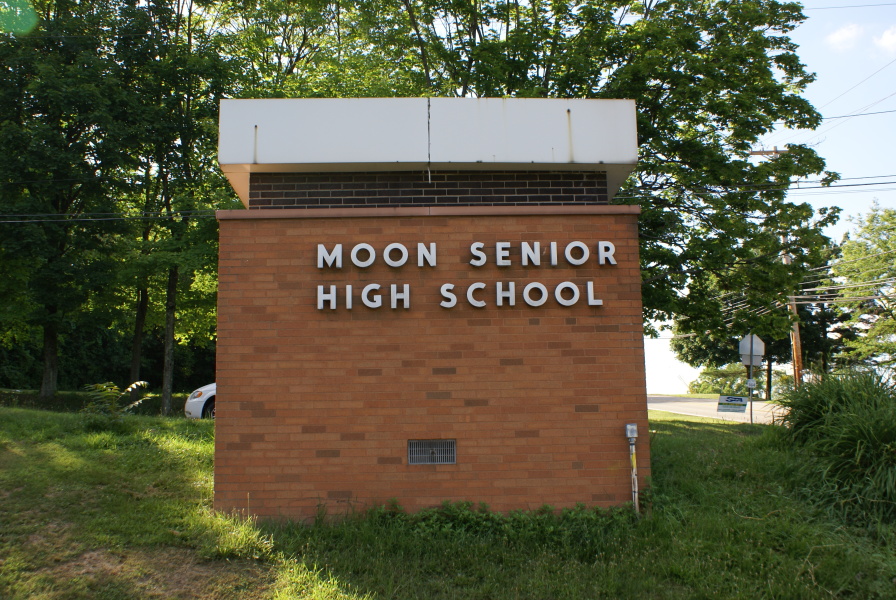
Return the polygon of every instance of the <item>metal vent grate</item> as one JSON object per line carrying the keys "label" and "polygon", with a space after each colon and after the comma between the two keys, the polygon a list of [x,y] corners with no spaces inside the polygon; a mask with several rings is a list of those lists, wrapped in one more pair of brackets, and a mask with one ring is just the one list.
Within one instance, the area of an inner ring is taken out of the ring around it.
{"label": "metal vent grate", "polygon": [[456,440],[408,440],[408,464],[456,464]]}

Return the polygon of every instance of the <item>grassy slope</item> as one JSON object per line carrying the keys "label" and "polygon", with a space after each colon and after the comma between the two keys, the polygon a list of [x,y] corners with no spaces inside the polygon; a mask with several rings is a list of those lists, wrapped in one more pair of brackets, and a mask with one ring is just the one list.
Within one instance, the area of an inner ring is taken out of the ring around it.
{"label": "grassy slope", "polygon": [[798,457],[780,448],[759,426],[702,422],[695,418],[652,414],[654,482],[649,514],[637,521],[624,512],[596,515],[588,510],[571,516],[562,523],[545,515],[478,521],[475,513],[460,511],[417,520],[404,517],[350,518],[332,526],[257,526],[211,513],[212,423],[133,416],[115,431],[87,431],[80,416],[0,407],[0,598],[384,598],[831,598],[896,598],[896,568],[892,528],[876,538],[848,529],[798,498],[793,483]]}

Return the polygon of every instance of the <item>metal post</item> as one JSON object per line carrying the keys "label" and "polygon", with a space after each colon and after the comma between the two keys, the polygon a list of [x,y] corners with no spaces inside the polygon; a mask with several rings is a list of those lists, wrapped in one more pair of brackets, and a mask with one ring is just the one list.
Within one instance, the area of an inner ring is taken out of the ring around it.
{"label": "metal post", "polygon": [[633,423],[625,425],[626,434],[629,443],[631,466],[631,475],[632,495],[633,503],[636,514],[640,514],[639,501],[638,484],[637,467],[636,450],[635,446],[638,435],[637,424]]}
{"label": "metal post", "polygon": [[[753,367],[754,345],[754,338],[752,332],[750,332],[750,352],[748,372],[748,381],[753,380]],[[753,387],[749,387],[750,422],[750,424],[753,424]]]}
{"label": "metal post", "polygon": [[636,514],[640,514],[639,503],[638,483],[637,466],[635,444],[634,440],[630,438],[631,477],[632,479],[632,489],[634,508]]}

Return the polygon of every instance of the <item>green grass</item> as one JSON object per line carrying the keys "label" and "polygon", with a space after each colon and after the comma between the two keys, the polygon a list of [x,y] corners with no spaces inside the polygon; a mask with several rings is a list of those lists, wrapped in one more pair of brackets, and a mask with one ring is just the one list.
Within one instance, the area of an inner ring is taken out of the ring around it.
{"label": "green grass", "polygon": [[896,598],[896,534],[892,528],[853,529],[816,505],[798,477],[800,458],[768,428],[652,413],[653,487],[645,498],[646,514],[636,519],[629,510],[599,511],[583,509],[497,515],[459,504],[410,516],[390,506],[362,514],[327,516],[315,524],[257,523],[211,512],[213,423],[131,416],[109,430],[93,430],[81,415],[0,407],[0,599],[261,598],[291,599],[428,598]]}

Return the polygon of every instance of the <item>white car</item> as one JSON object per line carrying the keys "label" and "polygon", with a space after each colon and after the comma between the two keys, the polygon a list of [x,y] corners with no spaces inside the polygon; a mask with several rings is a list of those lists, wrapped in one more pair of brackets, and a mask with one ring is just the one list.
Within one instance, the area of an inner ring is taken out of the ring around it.
{"label": "white car", "polygon": [[215,415],[216,382],[197,389],[191,393],[185,404],[184,411],[187,418],[209,418],[214,419]]}

